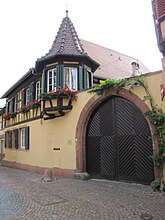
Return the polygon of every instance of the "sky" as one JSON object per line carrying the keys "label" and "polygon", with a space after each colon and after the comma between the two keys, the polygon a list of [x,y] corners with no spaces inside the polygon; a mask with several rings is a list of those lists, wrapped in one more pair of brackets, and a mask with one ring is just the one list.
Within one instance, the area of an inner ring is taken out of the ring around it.
{"label": "sky", "polygon": [[[31,68],[35,66],[35,61],[43,55],[47,53],[51,47],[59,28],[63,18],[66,16],[66,10],[69,11],[68,15],[72,22],[75,28],[79,38],[98,44],[135,58],[142,61],[152,72],[162,69],[161,60],[162,56],[158,49],[152,14],[151,0],[6,0],[0,2],[0,57],[1,69],[0,74],[1,78],[0,82],[0,97]],[[0,105],[4,105],[4,100],[0,100]]]}

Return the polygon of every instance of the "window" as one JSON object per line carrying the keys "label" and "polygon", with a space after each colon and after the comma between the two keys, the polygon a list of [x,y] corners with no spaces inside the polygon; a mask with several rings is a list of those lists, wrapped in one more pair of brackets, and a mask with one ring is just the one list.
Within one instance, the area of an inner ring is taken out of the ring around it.
{"label": "window", "polygon": [[29,104],[30,100],[30,91],[28,87],[26,90],[26,105]]}
{"label": "window", "polygon": [[35,96],[38,101],[38,98],[40,94],[41,88],[40,81],[36,82],[36,96]]}
{"label": "window", "polygon": [[69,88],[71,90],[77,90],[77,68],[69,67],[65,67],[64,70],[64,88]]}
{"label": "window", "polygon": [[25,128],[22,128],[21,131],[21,148],[25,149]]}
{"label": "window", "polygon": [[56,82],[57,84],[56,79],[56,68],[54,69],[48,70],[47,79],[47,92],[54,91],[56,91]]}
{"label": "window", "polygon": [[29,127],[25,127],[27,128],[21,128],[20,131],[21,134],[20,145],[22,149],[29,149]]}
{"label": "window", "polygon": [[91,71],[89,70],[87,70],[87,88],[89,88],[93,86],[93,75]]}

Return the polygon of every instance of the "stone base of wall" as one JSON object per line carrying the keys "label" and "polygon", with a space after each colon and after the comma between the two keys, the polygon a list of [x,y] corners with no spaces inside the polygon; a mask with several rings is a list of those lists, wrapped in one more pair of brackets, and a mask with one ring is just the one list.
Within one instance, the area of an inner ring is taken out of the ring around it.
{"label": "stone base of wall", "polygon": [[36,166],[24,164],[19,163],[15,162],[8,161],[6,160],[2,160],[1,162],[2,166],[18,169],[23,170],[30,172],[38,173],[43,175],[45,174],[45,170],[50,170],[52,174],[52,176],[57,176],[70,178],[74,178],[75,170],[71,169],[64,169],[53,167],[54,168],[42,167]]}

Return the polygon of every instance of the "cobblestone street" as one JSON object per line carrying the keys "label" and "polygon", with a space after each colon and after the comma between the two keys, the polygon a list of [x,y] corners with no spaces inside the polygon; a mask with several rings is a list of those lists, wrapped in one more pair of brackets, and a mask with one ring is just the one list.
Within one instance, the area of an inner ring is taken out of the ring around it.
{"label": "cobblestone street", "polygon": [[7,168],[0,166],[0,220],[23,220],[21,219],[30,220],[121,220],[128,219],[132,220],[137,219],[139,220],[144,219],[165,220],[165,195],[158,192],[153,192],[149,186],[137,184],[125,183],[102,180],[91,180],[85,181],[74,179],[57,178],[51,182],[45,182],[42,180],[43,176],[38,174]]}

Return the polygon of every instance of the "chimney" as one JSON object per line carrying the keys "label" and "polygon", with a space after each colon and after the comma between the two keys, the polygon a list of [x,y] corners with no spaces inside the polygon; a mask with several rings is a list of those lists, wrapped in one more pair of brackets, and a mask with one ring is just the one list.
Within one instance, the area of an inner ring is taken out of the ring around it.
{"label": "chimney", "polygon": [[134,76],[138,74],[139,72],[139,64],[135,62],[133,62],[131,63],[132,67],[132,76]]}

